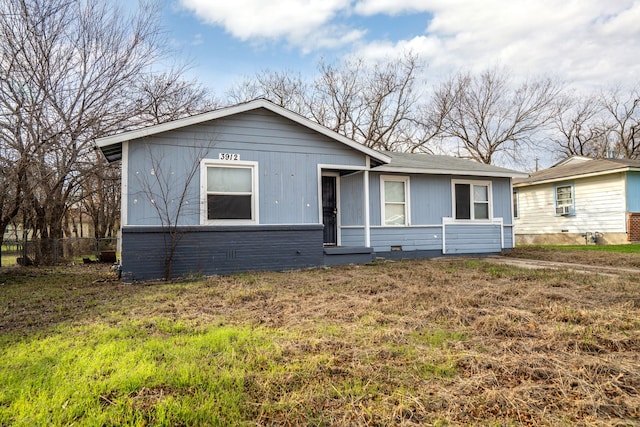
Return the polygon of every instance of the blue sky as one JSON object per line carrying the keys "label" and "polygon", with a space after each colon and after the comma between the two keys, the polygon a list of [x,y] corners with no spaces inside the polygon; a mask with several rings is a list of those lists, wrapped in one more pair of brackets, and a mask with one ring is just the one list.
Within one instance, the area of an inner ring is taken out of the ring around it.
{"label": "blue sky", "polygon": [[354,46],[370,41],[382,40],[390,42],[410,38],[425,31],[431,16],[427,13],[404,14],[399,16],[380,15],[370,16],[353,15],[334,19],[333,24],[345,28],[355,28],[362,33],[357,42],[337,45],[332,47],[316,48],[311,44],[299,44],[284,36],[274,37],[257,35],[245,38],[229,32],[224,25],[207,23],[203,17],[186,8],[183,1],[175,0],[165,0],[162,12],[163,26],[168,32],[170,40],[179,53],[194,65],[189,73],[218,92],[223,92],[230,84],[263,69],[280,70],[288,70],[305,75],[314,73],[318,61],[322,58],[333,61],[355,52]]}
{"label": "blue sky", "polygon": [[591,90],[605,86],[639,84],[640,62],[637,58],[640,46],[640,2],[634,0],[306,0],[162,0],[163,24],[173,45],[181,55],[192,60],[193,67],[189,73],[221,95],[232,83],[263,69],[288,70],[305,75],[313,73],[320,57],[332,62],[350,54],[372,61],[395,57],[409,51],[418,55],[427,65],[424,78],[430,83],[459,70],[477,71],[497,65],[507,67],[516,77],[551,76],[577,88]]}

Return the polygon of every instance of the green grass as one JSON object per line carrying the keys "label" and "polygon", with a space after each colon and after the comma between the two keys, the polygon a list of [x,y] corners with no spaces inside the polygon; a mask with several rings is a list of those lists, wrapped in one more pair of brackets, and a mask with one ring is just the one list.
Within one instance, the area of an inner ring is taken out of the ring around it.
{"label": "green grass", "polygon": [[101,324],[75,327],[61,327],[48,337],[34,337],[10,343],[11,339],[3,338],[0,360],[0,425],[68,425],[88,422],[93,425],[237,425],[247,421],[253,415],[245,408],[251,408],[244,392],[250,371],[272,369],[270,360],[278,360],[277,351],[263,330],[227,327],[197,329],[179,321],[173,322],[158,318],[109,326]]}
{"label": "green grass", "polygon": [[586,275],[568,271],[518,269],[475,258],[463,258],[371,264],[277,273],[251,273],[213,278],[191,277],[191,282],[123,284],[107,266],[96,264],[47,268],[23,267],[0,269],[0,426],[324,425],[513,425],[606,424],[635,425],[640,418],[637,361],[640,339],[640,297],[637,276]]}
{"label": "green grass", "polygon": [[18,252],[21,246],[16,244],[6,244],[6,243],[0,246],[0,251],[2,266],[8,266],[17,264],[17,257],[21,256]]}

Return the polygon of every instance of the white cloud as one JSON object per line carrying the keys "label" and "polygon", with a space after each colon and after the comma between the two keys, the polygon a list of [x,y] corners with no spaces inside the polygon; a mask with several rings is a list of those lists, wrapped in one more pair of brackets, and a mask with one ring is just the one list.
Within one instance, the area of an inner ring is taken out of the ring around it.
{"label": "white cloud", "polygon": [[432,18],[425,32],[410,39],[383,43],[376,41],[362,48],[362,54],[373,58],[401,51],[410,50],[418,54],[429,63],[431,72],[438,76],[461,68],[476,70],[499,64],[507,66],[517,75],[551,75],[580,86],[594,86],[607,81],[638,82],[628,81],[640,76],[640,65],[635,54],[640,48],[640,2],[629,0],[569,0],[562,2],[554,0],[381,0],[360,0],[355,7],[356,12],[367,15],[378,14],[394,15],[414,12],[429,13]]}
{"label": "white cloud", "polygon": [[[384,0],[180,0],[182,6],[207,23],[219,26],[235,38],[259,44],[265,41],[284,41],[303,52],[330,51],[348,47],[356,54],[373,59],[385,58],[408,51],[418,54],[429,66],[431,80],[461,69],[476,71],[496,65],[507,66],[516,76],[547,75],[584,87],[617,82],[639,83],[640,65],[636,54],[640,49],[640,0]],[[380,22],[378,16],[395,16],[394,24],[402,23],[402,15],[422,13],[429,19],[422,31],[404,39],[372,40],[372,34],[388,32],[360,27],[368,22]],[[369,18],[356,25],[349,17]]]}
{"label": "white cloud", "polygon": [[355,8],[355,12],[364,15],[384,14],[395,15],[402,13],[407,13],[421,11],[427,11],[433,8],[435,2],[427,0],[361,0],[356,3]]}
{"label": "white cloud", "polygon": [[340,13],[346,13],[352,0],[243,0],[221,1],[199,0],[181,0],[181,4],[205,22],[221,26],[233,36],[242,40],[283,39],[294,45],[306,50],[335,46],[346,43],[350,43],[362,35],[362,31],[337,27],[330,22]]}

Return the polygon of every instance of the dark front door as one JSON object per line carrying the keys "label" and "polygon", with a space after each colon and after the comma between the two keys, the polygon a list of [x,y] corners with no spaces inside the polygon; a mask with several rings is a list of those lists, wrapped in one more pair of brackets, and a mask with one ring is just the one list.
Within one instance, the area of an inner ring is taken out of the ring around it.
{"label": "dark front door", "polygon": [[322,176],[322,204],[324,231],[324,245],[337,245],[337,191],[336,176]]}

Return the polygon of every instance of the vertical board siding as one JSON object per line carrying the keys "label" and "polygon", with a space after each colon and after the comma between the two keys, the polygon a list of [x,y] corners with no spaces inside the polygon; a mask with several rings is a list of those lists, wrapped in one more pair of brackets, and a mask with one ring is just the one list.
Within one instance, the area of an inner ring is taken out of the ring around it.
{"label": "vertical board siding", "polygon": [[[255,110],[134,141],[129,144],[129,170],[128,221],[130,225],[160,225],[154,207],[142,186],[145,179],[153,180],[151,173],[154,163],[150,158],[150,149],[155,159],[160,159],[164,170],[171,168],[171,180],[176,183],[173,191],[180,192],[184,189],[183,178],[205,146],[205,158],[216,160],[220,152],[238,153],[242,161],[258,161],[259,185],[258,194],[261,224],[319,223],[317,164],[326,164],[365,167],[365,156],[351,148],[266,110]],[[188,189],[190,208],[180,216],[180,225],[199,225],[200,187],[200,176],[198,172]]]}
{"label": "vertical board siding", "polygon": [[381,226],[381,205],[380,182],[380,178],[381,174],[376,172],[371,172],[369,175],[369,193],[370,215],[370,226]]}
{"label": "vertical board siding", "polygon": [[410,175],[410,193],[411,225],[417,226],[439,224],[442,222],[442,218],[451,216],[452,203],[451,202],[451,176],[427,175]]}
{"label": "vertical board siding", "polygon": [[[452,179],[459,179],[484,181],[488,179],[483,177],[455,176],[447,175],[387,174],[398,176],[409,176],[410,183],[409,200],[411,211],[411,225],[416,226],[440,224],[443,217],[452,217],[452,192],[451,183]],[[492,178],[492,206],[494,218],[503,218],[504,224],[510,224],[512,220],[512,200],[510,182],[510,178]],[[370,173],[371,191],[370,189],[371,226],[381,226],[380,173]]]}
{"label": "vertical board siding", "polygon": [[340,177],[340,204],[339,211],[342,226],[364,226],[365,222],[364,203],[364,173],[360,172],[353,174]]}
{"label": "vertical board siding", "polygon": [[501,227],[495,224],[487,225],[454,225],[446,225],[445,234],[446,254],[469,254],[492,253],[498,253],[502,251],[501,242]]}
{"label": "vertical board siding", "polygon": [[492,182],[493,204],[493,218],[503,218],[504,224],[512,224],[513,218],[513,206],[510,179],[506,178],[494,178],[490,181]]}
{"label": "vertical board siding", "polygon": [[[451,216],[451,176],[427,175],[387,173],[383,175],[400,176],[409,176],[409,197],[411,225],[417,226],[438,224],[442,222],[442,217]],[[370,177],[370,219],[372,227],[382,225],[381,213],[380,180],[381,173],[371,172]]]}
{"label": "vertical board siding", "polygon": [[519,217],[514,220],[517,234],[542,234],[598,232],[604,233],[626,232],[626,222],[625,183],[624,174],[619,173],[587,178],[566,180],[573,183],[575,214],[570,216],[555,216],[554,183],[535,185],[518,188],[520,208]]}
{"label": "vertical board siding", "polygon": [[[323,234],[321,225],[295,226],[212,227],[188,227],[179,231],[179,241],[173,263],[172,276],[177,277],[193,274],[215,275],[257,270],[286,270],[323,265]],[[150,280],[164,277],[164,262],[165,256],[164,239],[168,235],[159,227],[124,227],[122,231],[122,266],[125,279],[132,280]]]}

